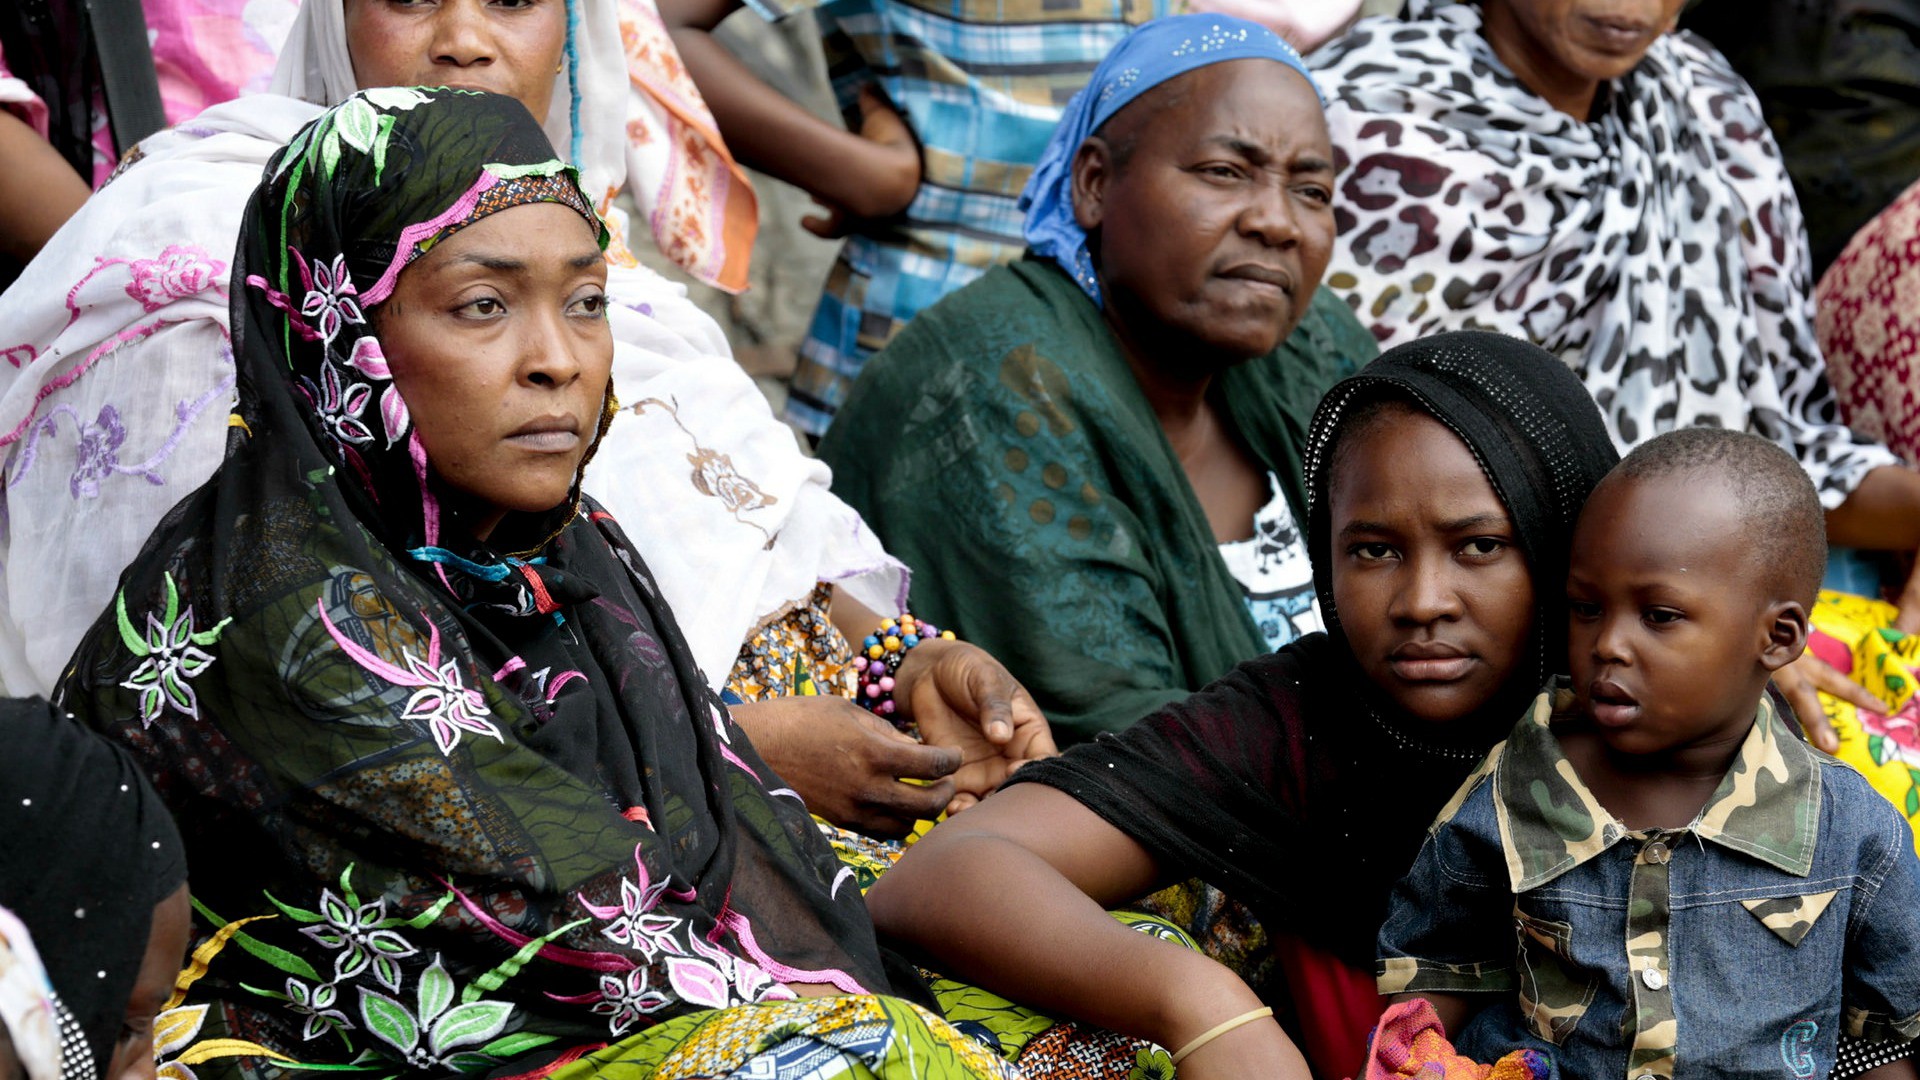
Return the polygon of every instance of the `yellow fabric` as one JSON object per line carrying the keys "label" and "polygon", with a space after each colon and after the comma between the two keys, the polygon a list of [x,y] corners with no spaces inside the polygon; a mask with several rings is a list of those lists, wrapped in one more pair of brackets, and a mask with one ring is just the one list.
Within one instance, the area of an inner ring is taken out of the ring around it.
{"label": "yellow fabric", "polygon": [[1897,609],[1889,603],[1843,593],[1822,590],[1812,613],[1814,634],[1810,649],[1896,709],[1890,717],[1865,711],[1822,693],[1822,708],[1841,740],[1836,756],[1859,771],[1908,818],[1910,827],[1920,820],[1920,701],[1915,698],[1916,685],[1920,685],[1920,635],[1904,635],[1892,628]]}

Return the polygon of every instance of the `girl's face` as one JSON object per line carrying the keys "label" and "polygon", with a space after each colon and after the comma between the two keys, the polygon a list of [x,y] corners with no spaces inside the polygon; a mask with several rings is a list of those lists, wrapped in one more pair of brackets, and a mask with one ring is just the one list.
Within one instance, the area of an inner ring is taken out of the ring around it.
{"label": "girl's face", "polygon": [[122,1030],[116,1041],[106,1076],[107,1080],[142,1080],[155,1077],[154,1021],[171,993],[185,958],[191,930],[191,911],[187,884],[182,885],[154,907],[143,961],[126,1007]]}
{"label": "girl's face", "polygon": [[1406,714],[1433,723],[1449,723],[1468,717],[1491,702],[1515,677],[1534,678],[1529,647],[1535,610],[1534,584],[1506,509],[1469,448],[1439,421],[1411,407],[1394,407],[1372,417],[1342,437],[1330,472],[1331,580],[1339,622],[1364,673]]}
{"label": "girl's face", "polygon": [[376,329],[396,387],[407,406],[432,468],[444,483],[473,499],[477,513],[471,524],[476,538],[484,540],[508,512],[547,512],[565,501],[595,436],[609,384],[613,345],[606,309],[606,267],[591,227],[577,211],[557,203],[528,203],[499,211],[449,236],[401,272],[391,297],[376,309]]}
{"label": "girl's face", "polygon": [[343,0],[348,47],[357,86],[362,89],[391,86],[437,86],[488,91],[516,97],[538,121],[544,122],[550,108],[554,83],[566,44],[567,0]]}

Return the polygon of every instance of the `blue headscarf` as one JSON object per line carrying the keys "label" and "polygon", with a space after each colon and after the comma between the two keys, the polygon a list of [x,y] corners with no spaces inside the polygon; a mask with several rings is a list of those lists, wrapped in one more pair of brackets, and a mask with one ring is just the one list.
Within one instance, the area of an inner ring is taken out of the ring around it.
{"label": "blue headscarf", "polygon": [[1297,52],[1280,37],[1256,23],[1223,14],[1187,14],[1156,19],[1140,26],[1118,44],[1095,71],[1089,84],[1073,97],[1020,197],[1019,206],[1025,212],[1024,237],[1030,250],[1055,261],[1070,274],[1097,306],[1102,297],[1084,233],[1075,220],[1071,192],[1073,159],[1080,145],[1102,124],[1146,91],[1186,72],[1220,62],[1257,58],[1278,61],[1303,75],[1324,104],[1326,100]]}

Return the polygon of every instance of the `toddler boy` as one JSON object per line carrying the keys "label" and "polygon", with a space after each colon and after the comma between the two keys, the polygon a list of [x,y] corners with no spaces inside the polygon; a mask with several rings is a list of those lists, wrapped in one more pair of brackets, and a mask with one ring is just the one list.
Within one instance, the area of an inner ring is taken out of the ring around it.
{"label": "toddler boy", "polygon": [[[1920,1036],[1920,868],[1905,821],[1858,774],[1805,744],[1764,693],[1770,675],[1801,654],[1825,558],[1823,513],[1812,485],[1790,455],[1756,435],[1692,428],[1655,438],[1627,456],[1591,495],[1576,527],[1568,578],[1570,680],[1551,686],[1442,811],[1410,873],[1400,884],[1380,940],[1380,991],[1429,998],[1463,1053],[1483,1061],[1525,1046],[1549,1052],[1563,1077],[1639,1080],[1677,1076],[1823,1077],[1833,1070],[1839,1034],[1881,1042],[1872,1052]],[[1904,1060],[1875,1076],[1917,1075]]]}

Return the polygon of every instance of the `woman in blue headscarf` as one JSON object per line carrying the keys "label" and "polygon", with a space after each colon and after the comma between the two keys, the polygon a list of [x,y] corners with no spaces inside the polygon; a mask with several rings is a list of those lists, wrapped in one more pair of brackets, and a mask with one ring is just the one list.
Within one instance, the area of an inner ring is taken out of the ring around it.
{"label": "woman in blue headscarf", "polygon": [[1316,89],[1294,51],[1266,28],[1229,17],[1199,14],[1152,21],[1121,42],[1074,100],[1023,194],[1029,257],[987,275],[917,317],[866,369],[821,448],[840,494],[915,571],[913,605],[1004,660],[1067,740],[1118,728],[1319,626],[1300,528],[1305,504],[1299,469],[1309,416],[1327,388],[1376,352],[1349,310],[1317,292],[1333,241],[1333,157]]}

